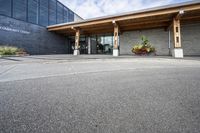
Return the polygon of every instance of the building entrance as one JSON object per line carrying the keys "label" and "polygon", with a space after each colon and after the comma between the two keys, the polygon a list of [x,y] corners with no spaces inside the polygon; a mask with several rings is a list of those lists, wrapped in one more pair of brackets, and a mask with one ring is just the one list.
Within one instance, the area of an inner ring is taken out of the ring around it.
{"label": "building entrance", "polygon": [[112,54],[113,48],[113,36],[111,35],[94,35],[92,36],[91,37],[91,54]]}
{"label": "building entrance", "polygon": [[[81,36],[80,39],[79,44],[80,48],[79,46],[80,54],[88,54],[88,45],[87,38],[85,36]],[[75,38],[76,37],[72,36],[70,37],[69,38],[69,45],[70,49],[69,47],[70,51],[69,49],[69,54],[73,54],[73,53],[75,46]]]}
{"label": "building entrance", "polygon": [[[111,55],[113,52],[113,35],[111,34],[107,34],[105,35],[93,35],[89,37],[87,36],[82,36],[80,37],[79,46],[80,54],[102,54]],[[75,38],[76,37],[72,36],[70,37],[69,38],[69,42],[70,52],[68,53],[72,54],[73,54],[73,53],[75,46]]]}

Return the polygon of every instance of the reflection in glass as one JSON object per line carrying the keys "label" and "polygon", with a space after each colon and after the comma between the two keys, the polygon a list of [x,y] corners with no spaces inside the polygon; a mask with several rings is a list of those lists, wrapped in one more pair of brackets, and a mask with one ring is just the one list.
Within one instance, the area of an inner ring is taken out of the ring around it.
{"label": "reflection in glass", "polygon": [[[79,46],[80,44],[80,49],[79,49],[81,54],[88,54],[88,49],[89,47],[91,52],[91,54],[112,54],[113,48],[113,36],[111,35],[94,35],[90,36],[90,46],[88,47],[88,37],[86,36],[81,36],[80,39]],[[69,39],[69,44],[70,52],[68,52],[72,54],[74,49],[75,43],[75,38],[74,36],[70,36]]]}
{"label": "reflection in glass", "polygon": [[111,36],[102,35],[98,35],[97,38],[97,53],[100,54],[112,54],[113,44],[113,37]]}

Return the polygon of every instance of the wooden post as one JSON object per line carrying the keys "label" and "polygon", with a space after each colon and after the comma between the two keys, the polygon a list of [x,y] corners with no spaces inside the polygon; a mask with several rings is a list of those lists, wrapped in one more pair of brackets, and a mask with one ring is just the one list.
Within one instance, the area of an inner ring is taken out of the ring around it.
{"label": "wooden post", "polygon": [[114,27],[114,44],[113,48],[116,49],[118,49],[118,44],[119,46],[118,42],[119,44],[119,27],[120,26],[116,25]]}
{"label": "wooden post", "polygon": [[80,29],[76,29],[75,32],[76,30],[75,37],[75,42],[74,55],[79,55],[80,54],[79,47],[80,33]]}
{"label": "wooden post", "polygon": [[172,53],[173,57],[178,58],[183,58],[184,54],[183,56],[183,49],[180,47],[182,47],[181,44],[181,33],[180,29],[181,31],[180,26],[180,19],[178,19],[174,18],[173,21],[173,25],[174,39],[174,48]]}
{"label": "wooden post", "polygon": [[76,30],[75,39],[75,50],[78,50],[79,49],[79,45],[80,35],[80,30],[78,30],[80,29]]}
{"label": "wooden post", "polygon": [[174,48],[181,48],[181,38],[180,25],[180,20],[179,19],[175,19],[174,17],[173,21],[173,25],[174,39]]}
{"label": "wooden post", "polygon": [[114,37],[113,41],[114,39],[113,52],[113,56],[119,56],[119,27],[118,23],[114,20],[112,21],[114,28]]}

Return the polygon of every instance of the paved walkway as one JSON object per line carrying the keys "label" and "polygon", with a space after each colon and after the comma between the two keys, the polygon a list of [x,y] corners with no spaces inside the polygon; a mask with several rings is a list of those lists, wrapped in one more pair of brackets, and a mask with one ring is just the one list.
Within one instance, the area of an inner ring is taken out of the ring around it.
{"label": "paved walkway", "polygon": [[[111,56],[113,55],[81,55],[77,56],[69,55],[36,55],[34,56],[15,57],[0,57],[0,65],[16,63],[17,65],[17,63],[21,64],[19,63],[38,62],[44,62],[55,61],[59,62],[66,61],[78,61],[101,60],[106,60],[110,59],[114,60],[127,59],[174,59],[173,57],[169,56],[139,56],[123,55],[116,57]],[[199,60],[200,62],[200,57],[185,57],[185,58],[181,60]]]}

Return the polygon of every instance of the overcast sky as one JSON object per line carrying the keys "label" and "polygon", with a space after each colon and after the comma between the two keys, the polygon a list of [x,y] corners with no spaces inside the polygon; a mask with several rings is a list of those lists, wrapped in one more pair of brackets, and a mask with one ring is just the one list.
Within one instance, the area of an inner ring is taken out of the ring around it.
{"label": "overcast sky", "polygon": [[120,13],[142,9],[159,6],[170,4],[178,3],[183,2],[192,1],[190,0],[58,0],[61,2],[72,10],[74,11],[83,18],[85,19],[103,16],[108,15],[117,14],[115,13]]}

